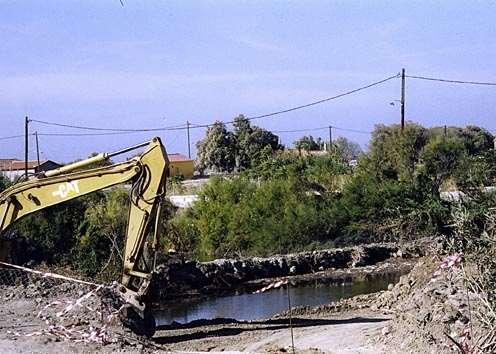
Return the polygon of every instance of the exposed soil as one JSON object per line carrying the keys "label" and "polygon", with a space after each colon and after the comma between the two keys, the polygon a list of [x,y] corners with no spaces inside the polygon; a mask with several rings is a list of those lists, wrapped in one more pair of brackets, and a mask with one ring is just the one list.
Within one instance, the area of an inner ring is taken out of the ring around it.
{"label": "exposed soil", "polygon": [[[259,321],[240,322],[229,320],[198,321],[187,325],[163,328],[154,338],[155,342],[166,344],[169,350],[182,351],[223,351],[230,350],[255,353],[276,353],[291,352],[291,340],[290,319],[286,316]],[[379,335],[390,319],[384,316],[370,313],[366,311],[356,311],[345,313],[339,313],[322,311],[317,314],[309,314],[292,317],[291,321],[296,352],[321,353],[382,353],[385,347],[372,339]]]}
{"label": "exposed soil", "polygon": [[356,270],[363,267],[364,273],[387,260],[392,261],[399,259],[406,260],[419,257],[425,254],[427,247],[432,241],[419,240],[414,243],[408,243],[400,246],[392,243],[371,244],[358,246],[271,256],[267,258],[220,259],[209,262],[200,262],[182,259],[180,255],[166,259],[161,260],[157,272],[154,296],[157,302],[174,301],[185,294],[189,297],[211,295],[223,295],[230,293],[251,292],[257,287],[272,282],[274,278],[290,276],[299,285],[312,278],[322,282],[343,282],[352,281]]}
{"label": "exposed soil", "polygon": [[[423,259],[409,275],[403,277],[397,285],[391,285],[388,291],[359,296],[317,307],[299,307],[267,319],[255,321],[238,321],[231,319],[199,320],[182,325],[176,324],[161,327],[151,340],[138,337],[122,327],[118,321],[106,320],[112,313],[105,296],[90,296],[79,306],[74,306],[61,317],[56,315],[88,293],[88,288],[75,285],[45,283],[41,280],[36,283],[1,288],[0,324],[0,352],[5,353],[116,353],[217,352],[286,353],[291,351],[291,326],[296,353],[394,353],[445,352],[452,350],[443,333],[447,330],[458,331],[463,324],[465,313],[463,309],[461,293],[452,277],[434,283],[430,281],[439,260]],[[414,265],[414,260],[401,260],[397,258],[376,265],[338,270],[329,270],[291,277],[291,283],[300,284],[317,281],[334,282],[365,280],[377,273],[408,272]],[[271,280],[255,280],[248,288],[265,286]],[[447,295],[451,301],[451,307],[447,308],[444,299]],[[431,331],[430,326],[436,326],[436,321],[442,324]],[[452,282],[453,286],[446,286],[447,282]]]}
{"label": "exposed soil", "polygon": [[[290,322],[293,328],[295,348],[298,353],[382,353],[384,345],[375,339],[391,319],[387,316],[370,310],[368,305],[376,296],[362,296],[319,307],[305,307],[293,309],[290,321],[288,313],[281,314],[272,318],[258,321],[238,321],[230,319],[202,320],[183,325],[171,325],[159,328],[152,340],[140,338],[125,329],[117,322],[104,322],[99,312],[111,313],[106,303],[101,300],[106,296],[92,296],[60,318],[56,315],[72,303],[88,294],[89,287],[73,284],[55,284],[42,280],[26,285],[4,287],[2,293],[3,306],[0,306],[0,315],[2,319],[0,338],[0,352],[5,353],[91,353],[95,352],[110,353],[159,352],[237,351],[257,353],[283,353],[289,351],[291,345]],[[387,263],[380,265],[339,271],[334,279],[363,279],[376,272],[380,273],[396,268],[405,270],[411,268],[411,263],[404,263],[403,268],[398,264]],[[81,336],[65,338],[66,331],[58,331],[59,324],[76,332],[90,333],[96,331],[105,335],[103,343],[83,340]],[[316,274],[301,276],[295,282],[314,280],[320,276]],[[50,307],[56,301],[61,302]]]}

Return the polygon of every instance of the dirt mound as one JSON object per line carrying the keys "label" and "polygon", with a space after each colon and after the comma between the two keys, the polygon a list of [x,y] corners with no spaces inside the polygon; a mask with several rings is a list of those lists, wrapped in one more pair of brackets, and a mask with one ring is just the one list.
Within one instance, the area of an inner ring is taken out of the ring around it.
{"label": "dirt mound", "polygon": [[468,339],[467,325],[471,319],[470,306],[475,304],[471,302],[471,296],[465,287],[461,270],[455,263],[448,269],[439,266],[444,263],[438,258],[433,257],[420,260],[410,274],[402,277],[400,281],[389,291],[385,291],[378,296],[373,306],[380,310],[394,314],[391,326],[384,330],[382,340],[404,353],[447,353],[465,346]]}
{"label": "dirt mound", "polygon": [[4,285],[0,288],[0,296],[2,303],[0,310],[4,330],[0,336],[0,341],[21,341],[26,351],[42,352],[47,343],[52,343],[59,349],[51,348],[55,352],[65,352],[70,346],[80,343],[85,345],[81,347],[94,352],[113,352],[117,349],[129,348],[156,349],[156,345],[151,341],[136,335],[123,325],[123,303],[114,286],[92,286],[70,282],[55,282],[47,278],[42,278],[28,284]]}
{"label": "dirt mound", "polygon": [[[420,240],[413,243],[400,246],[392,243],[371,244],[359,246],[273,256],[268,258],[220,259],[209,262],[186,261],[179,257],[170,259],[159,266],[157,270],[156,289],[155,298],[161,301],[174,300],[185,294],[192,296],[199,295],[212,295],[235,290],[239,292],[242,285],[251,283],[256,284],[259,280],[291,276],[298,276],[317,273],[328,270],[333,272],[340,269],[363,268],[376,265],[387,260],[416,258],[424,254],[428,244]],[[248,287],[247,291],[253,291]]]}

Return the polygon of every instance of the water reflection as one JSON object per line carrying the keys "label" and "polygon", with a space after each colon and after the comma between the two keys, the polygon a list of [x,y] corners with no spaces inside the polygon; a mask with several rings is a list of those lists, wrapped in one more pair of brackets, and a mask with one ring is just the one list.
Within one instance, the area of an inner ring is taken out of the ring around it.
{"label": "water reflection", "polygon": [[[155,314],[157,325],[166,325],[175,321],[181,323],[187,323],[194,320],[220,318],[233,318],[237,320],[255,320],[269,317],[288,309],[287,289],[279,288],[262,293],[254,294],[245,294],[207,299],[195,304],[186,304],[170,307]],[[315,306],[324,304],[341,299],[363,294],[375,292],[386,289],[388,284],[397,282],[400,276],[382,276],[371,280],[341,285],[327,285],[317,284],[309,286],[291,287],[290,291],[292,307],[304,305]]]}

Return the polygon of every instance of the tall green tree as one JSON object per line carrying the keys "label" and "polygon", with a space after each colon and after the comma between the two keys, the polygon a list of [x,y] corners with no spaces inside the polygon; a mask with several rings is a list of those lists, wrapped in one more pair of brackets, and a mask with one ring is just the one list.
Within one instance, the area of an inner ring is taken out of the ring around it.
{"label": "tall green tree", "polygon": [[278,136],[267,130],[256,126],[252,126],[249,120],[242,115],[240,115],[234,119],[234,129],[233,133],[236,144],[236,168],[239,170],[244,170],[250,167],[261,159],[265,155],[273,153],[275,151],[283,149],[278,143],[279,139]]}
{"label": "tall green tree", "polygon": [[212,126],[208,128],[206,137],[197,144],[198,149],[197,166],[198,170],[202,171],[225,172],[231,172],[234,170],[242,171],[250,167],[264,156],[278,150],[282,149],[278,142],[278,136],[266,130],[256,126],[252,126],[249,120],[242,115],[240,115],[234,119],[234,127],[233,132],[228,131],[223,123],[217,122]]}
{"label": "tall green tree", "polygon": [[356,160],[359,156],[363,154],[363,151],[359,144],[348,139],[344,137],[338,137],[333,143],[337,151],[338,155],[346,161]]}
{"label": "tall green tree", "polygon": [[484,129],[476,126],[467,126],[461,129],[460,135],[463,142],[468,153],[472,155],[479,155],[488,152],[494,148],[494,137],[491,133]]}
{"label": "tall green tree", "polygon": [[197,147],[198,151],[196,160],[197,168],[200,172],[208,171],[219,172],[230,172],[234,170],[235,154],[235,142],[234,135],[226,129],[226,127],[224,123],[217,121],[212,126],[208,127],[205,138],[197,143]]}
{"label": "tall green tree", "polygon": [[312,135],[308,135],[310,136],[304,136],[294,142],[294,144],[295,148],[299,150],[312,151],[321,150],[322,146],[322,142],[318,140],[315,140]]}
{"label": "tall green tree", "polygon": [[417,167],[417,176],[421,178],[420,183],[425,187],[430,185],[431,193],[438,198],[441,185],[448,179],[456,175],[456,171],[463,163],[466,156],[466,152],[462,140],[455,138],[447,138],[438,136],[432,139],[423,149],[420,156],[421,163]]}
{"label": "tall green tree", "polygon": [[409,122],[402,133],[400,125],[377,125],[373,131],[370,143],[370,152],[368,156],[368,167],[370,172],[374,173],[380,178],[397,178],[403,181],[413,181],[416,164],[419,162],[419,157],[422,150],[428,141],[428,130],[419,125]]}

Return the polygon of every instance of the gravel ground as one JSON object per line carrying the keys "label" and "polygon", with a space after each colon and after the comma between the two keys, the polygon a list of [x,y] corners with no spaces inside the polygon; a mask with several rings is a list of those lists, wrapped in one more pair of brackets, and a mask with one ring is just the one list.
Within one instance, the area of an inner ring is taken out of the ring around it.
{"label": "gravel ground", "polygon": [[[288,318],[277,318],[253,322],[240,322],[229,320],[198,321],[185,326],[179,326],[175,328],[163,328],[157,332],[152,341],[144,341],[140,344],[130,333],[130,339],[127,343],[121,342],[104,345],[93,343],[78,343],[48,335],[24,336],[45,326],[41,319],[33,320],[33,313],[38,309],[30,306],[31,302],[24,300],[12,300],[9,305],[10,309],[0,309],[3,324],[0,336],[0,352],[6,353],[123,353],[152,352],[156,353],[177,352],[223,352],[282,353],[290,351],[291,335]],[[295,349],[297,353],[381,353],[385,352],[383,345],[374,340],[388,324],[390,318],[365,311],[359,312],[337,313],[329,309],[329,313],[320,310],[318,314],[302,315],[292,318]],[[16,331],[24,334],[19,336],[14,334]]]}
{"label": "gravel ground", "polygon": [[[319,307],[300,307],[292,310],[291,321],[287,312],[268,319],[255,321],[238,321],[230,319],[201,320],[182,325],[162,326],[151,340],[140,338],[123,328],[119,322],[102,320],[112,313],[102,296],[92,295],[76,306],[76,300],[88,295],[88,288],[65,284],[57,285],[45,283],[41,280],[26,287],[14,286],[0,288],[0,318],[2,318],[0,336],[0,353],[171,353],[219,352],[279,353],[291,352],[291,326],[293,331],[295,349],[297,353],[397,353],[395,343],[382,340],[390,332],[392,312],[374,305],[389,291],[355,297]],[[361,269],[360,277],[369,273],[369,269]],[[65,326],[61,331],[59,325]]]}

